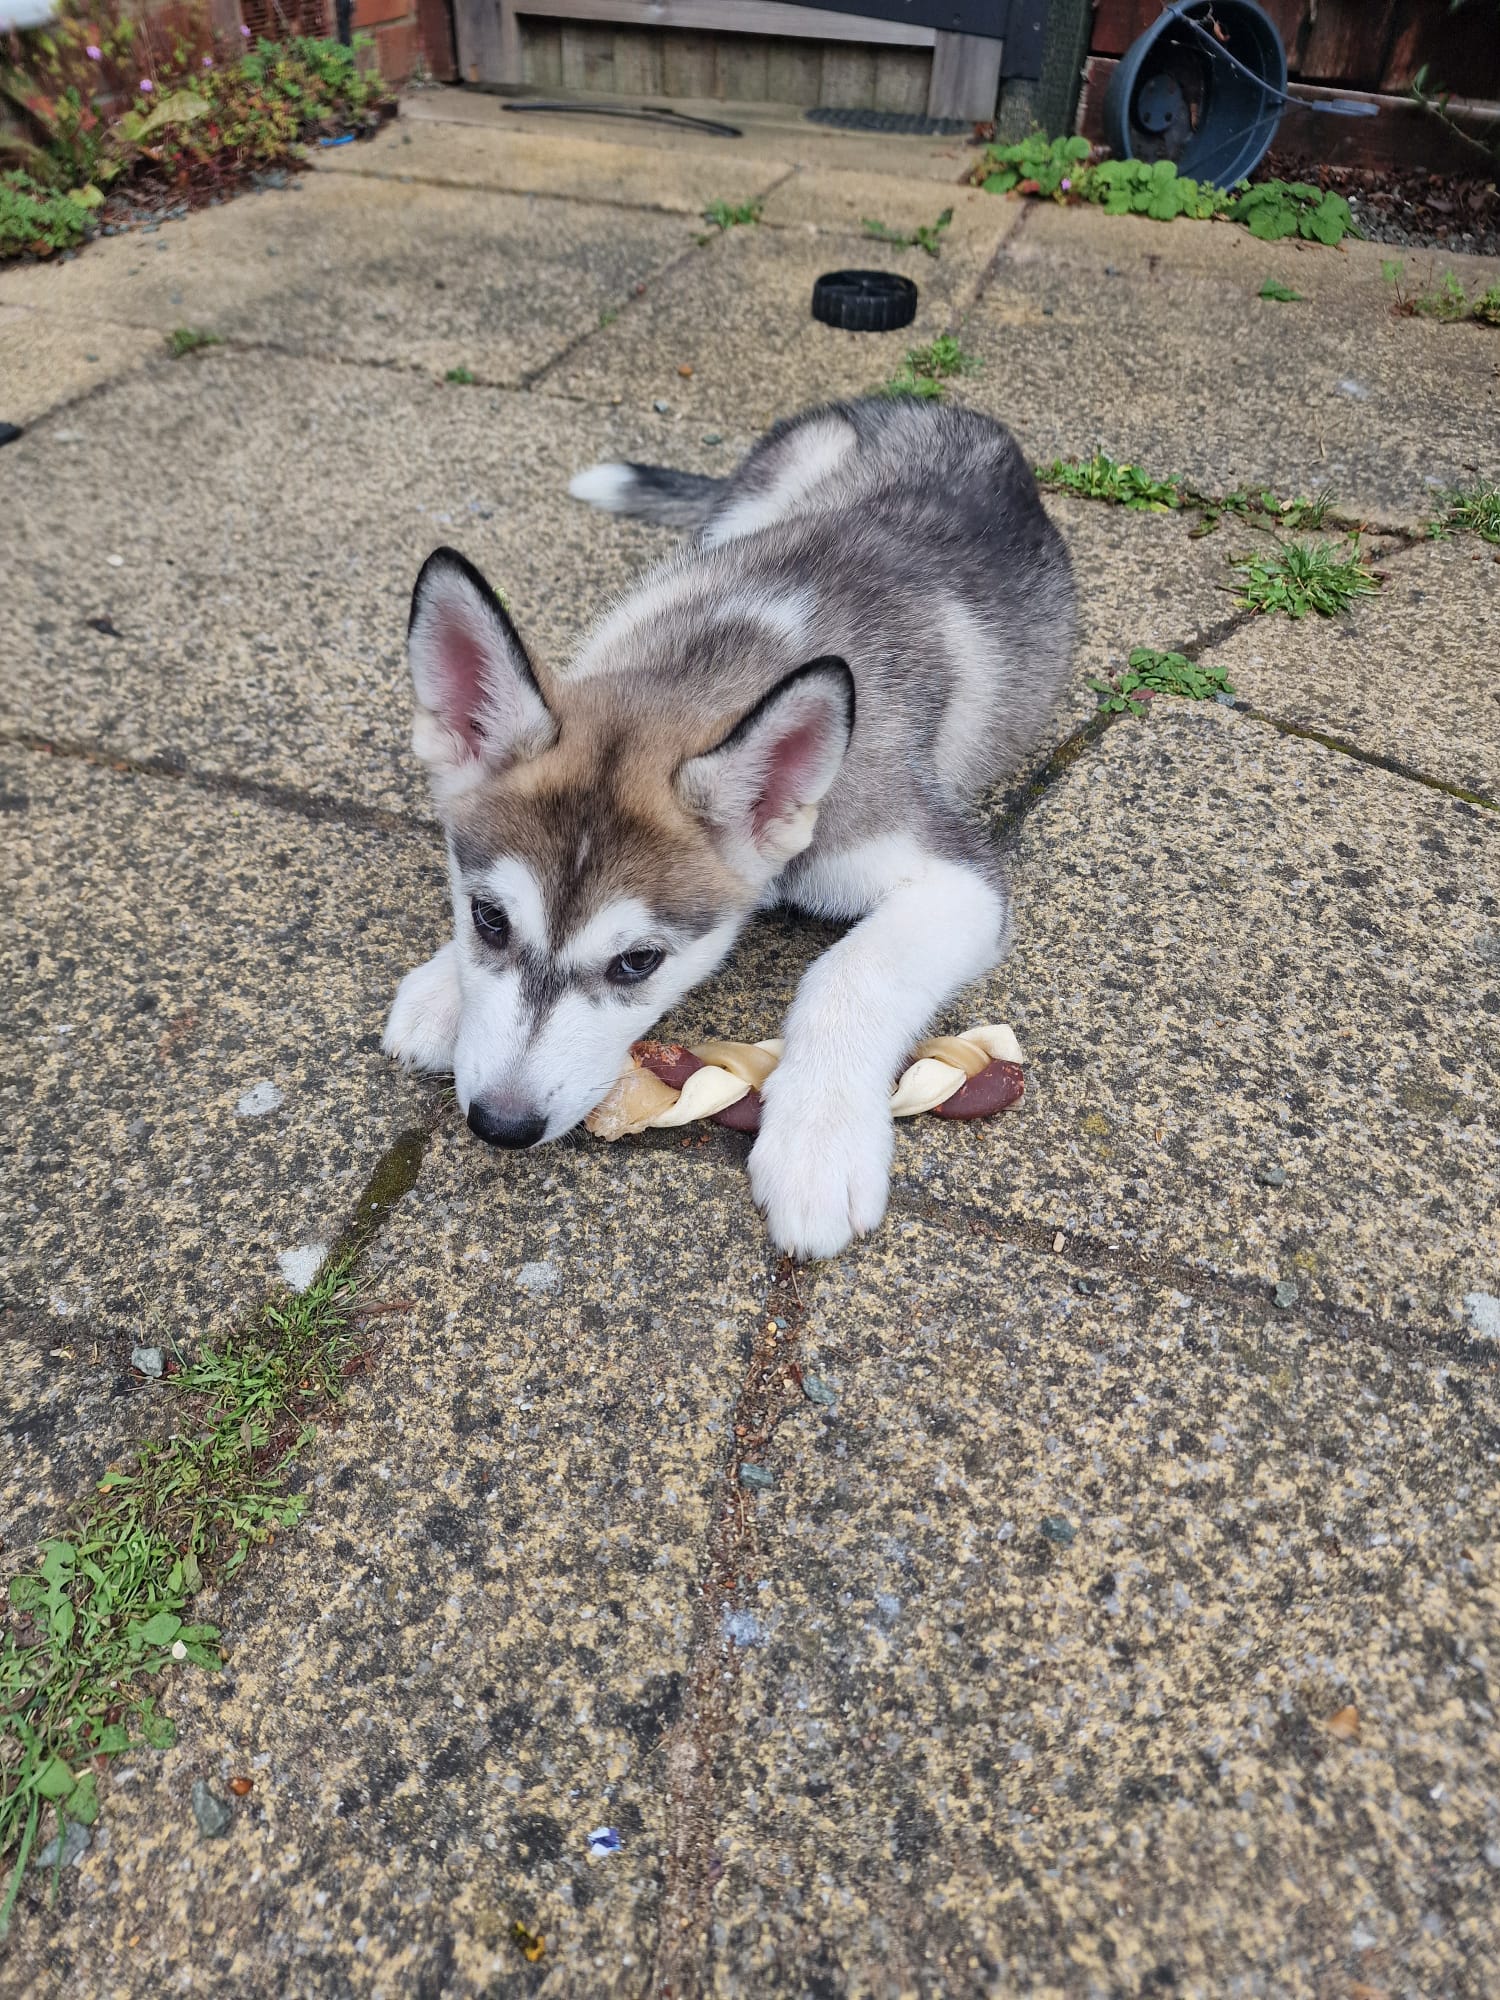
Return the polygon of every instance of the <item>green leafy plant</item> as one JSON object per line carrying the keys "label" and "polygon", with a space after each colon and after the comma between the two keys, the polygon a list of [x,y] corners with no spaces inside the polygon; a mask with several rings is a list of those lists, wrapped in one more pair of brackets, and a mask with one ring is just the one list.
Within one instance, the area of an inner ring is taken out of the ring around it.
{"label": "green leafy plant", "polygon": [[1225,668],[1196,664],[1180,653],[1137,647],[1129,652],[1126,670],[1107,679],[1091,678],[1087,684],[1099,694],[1099,710],[1144,715],[1147,702],[1159,695],[1193,699],[1210,699],[1234,693]]}
{"label": "green leafy plant", "polygon": [[918,248],[934,259],[940,255],[941,237],[952,223],[953,209],[949,208],[943,211],[932,224],[918,226],[912,233],[903,233],[874,218],[863,218],[863,228],[866,235],[907,248]]}
{"label": "green leafy plant", "polygon": [[1182,506],[1182,491],[1177,479],[1156,480],[1135,466],[1115,461],[1102,451],[1084,462],[1057,460],[1035,470],[1041,485],[1120,505],[1135,511],[1169,512]]}
{"label": "green leafy plant", "polygon": [[472,385],[476,379],[473,373],[466,367],[458,366],[448,369],[445,373],[444,380],[448,383],[458,385]]}
{"label": "green leafy plant", "polygon": [[89,1825],[99,1810],[93,1759],[122,1753],[138,1740],[161,1748],[173,1741],[172,1723],[157,1711],[155,1677],[184,1661],[215,1671],[221,1660],[218,1628],[191,1618],[191,1602],[206,1581],[232,1575],[254,1547],[300,1519],[304,1499],[287,1489],[286,1474],[311,1437],[311,1416],[338,1394],[351,1351],[355,1292],[346,1260],[329,1269],[306,1293],[267,1306],[251,1330],[231,1336],[170,1376],[171,1392],[187,1400],[168,1442],[140,1446],[127,1465],[111,1470],[65,1531],[42,1545],[38,1564],[9,1582],[10,1622],[0,1637],[0,1855],[13,1857],[9,1885],[0,1902],[2,1936],[30,1857],[50,1825],[63,1837],[69,1822]]}
{"label": "green leafy plant", "polygon": [[0,258],[27,255],[43,257],[73,248],[84,241],[90,230],[92,209],[98,205],[98,190],[91,188],[63,191],[37,184],[25,171],[11,170],[0,174]]}
{"label": "green leafy plant", "polygon": [[96,207],[110,188],[152,189],[180,199],[234,187],[255,169],[301,166],[301,143],[315,136],[367,128],[385,88],[361,66],[371,38],[358,35],[352,47],[312,37],[220,44],[212,37],[203,0],[165,0],[136,16],[125,11],[128,0],[63,0],[62,14],[47,28],[10,45],[22,54],[0,59],[0,103],[10,116],[0,133],[0,160],[15,162],[0,178],[0,254],[48,254],[81,241],[92,229],[44,197],[66,195]]}
{"label": "green leafy plant", "polygon": [[173,358],[178,359],[211,346],[222,344],[222,337],[210,331],[186,327],[177,327],[168,335],[168,345]]}
{"label": "green leafy plant", "polygon": [[1046,197],[1066,196],[1071,190],[1071,183],[1091,159],[1093,149],[1087,140],[1076,136],[1050,139],[1039,132],[1013,144],[989,146],[976,176],[986,191],[999,194],[1013,191]]}
{"label": "green leafy plant", "polygon": [[709,203],[702,212],[704,219],[721,231],[727,231],[732,228],[757,225],[761,220],[762,202],[757,199],[738,205],[734,205],[722,200],[716,200]]}
{"label": "green leafy plant", "polygon": [[1341,195],[1306,184],[1272,181],[1250,186],[1237,193],[1226,210],[1231,220],[1242,223],[1257,238],[1274,241],[1294,235],[1336,246],[1347,234],[1359,235],[1349,205]]}
{"label": "green leafy plant", "polygon": [[1500,327],[1500,283],[1489,287],[1472,301],[1470,307],[1471,316],[1477,321],[1487,326]]}
{"label": "green leafy plant", "polygon": [[957,336],[943,334],[927,345],[909,349],[902,367],[877,393],[890,398],[913,397],[923,400],[940,400],[946,395],[948,382],[979,368],[979,358],[966,352]]}
{"label": "green leafy plant", "polygon": [[1089,172],[1080,198],[1101,204],[1107,214],[1137,213],[1166,222],[1183,215],[1193,219],[1209,219],[1230,212],[1231,198],[1216,186],[1180,176],[1171,161],[1106,160]]}
{"label": "green leafy plant", "polygon": [[1258,294],[1259,298],[1279,302],[1300,302],[1304,295],[1275,279],[1267,277]]}
{"label": "green leafy plant", "polygon": [[1179,174],[1173,162],[1099,159],[1087,141],[1076,136],[1049,140],[1038,134],[1011,145],[989,145],[972,176],[987,192],[1098,204],[1111,214],[1137,213],[1160,220],[1229,218],[1269,241],[1295,234],[1332,245],[1357,232],[1350,209],[1342,197],[1302,183],[1266,182],[1251,186],[1243,181],[1230,191]]}
{"label": "green leafy plant", "polygon": [[1452,490],[1443,495],[1444,514],[1428,524],[1429,539],[1444,539],[1453,532],[1469,532],[1492,544],[1500,544],[1500,482],[1479,481],[1465,488]]}
{"label": "green leafy plant", "polygon": [[1381,580],[1362,562],[1357,535],[1343,545],[1331,542],[1287,543],[1270,551],[1229,558],[1240,579],[1239,605],[1259,613],[1282,612],[1297,620],[1312,612],[1328,618],[1345,613],[1356,598],[1375,595]]}
{"label": "green leafy plant", "polygon": [[1133,464],[1118,462],[1102,451],[1087,460],[1059,460],[1034,468],[1039,485],[1139,511],[1166,512],[1189,508],[1201,514],[1200,524],[1191,531],[1195,537],[1212,532],[1226,513],[1253,527],[1295,531],[1322,527],[1334,501],[1332,489],[1323,489],[1311,498],[1286,498],[1269,489],[1238,489],[1222,495],[1206,493],[1181,476],[1155,477]]}

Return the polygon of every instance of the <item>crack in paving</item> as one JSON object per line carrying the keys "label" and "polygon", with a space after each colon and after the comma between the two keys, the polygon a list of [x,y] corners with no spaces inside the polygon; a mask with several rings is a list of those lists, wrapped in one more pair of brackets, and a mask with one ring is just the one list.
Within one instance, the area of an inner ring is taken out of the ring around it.
{"label": "crack in paving", "polygon": [[1440,1327],[1429,1321],[1386,1319],[1367,1307],[1302,1296],[1286,1308],[1275,1305],[1273,1281],[1222,1273],[1169,1254],[1156,1255],[1047,1223],[999,1217],[975,1205],[895,1191],[889,1213],[919,1219],[934,1230],[955,1237],[981,1237],[1023,1251],[1063,1261],[1080,1277],[1106,1271],[1142,1288],[1169,1288],[1203,1302],[1256,1313],[1264,1320],[1300,1320],[1347,1341],[1353,1335],[1395,1353],[1431,1352],[1495,1367],[1494,1344],[1453,1327]]}
{"label": "crack in paving", "polygon": [[[733,1411],[731,1442],[706,1543],[688,1660],[685,1705],[665,1745],[668,1852],[648,1992],[652,2000],[701,2000],[710,1984],[712,1896],[723,1869],[716,1843],[720,1754],[733,1729],[741,1654],[761,1640],[753,1606],[764,1554],[756,1534],[755,1499],[742,1480],[745,1467],[759,1467],[788,1417],[806,1400],[799,1349],[811,1314],[801,1282],[815,1283],[815,1274],[785,1258],[773,1282]],[[1066,1260],[1057,1283],[1098,1295],[1078,1282],[1107,1271],[1145,1292],[1169,1288],[1205,1304],[1225,1305],[1265,1323],[1292,1318],[1347,1341],[1352,1335],[1403,1358],[1433,1354],[1494,1369],[1494,1353],[1484,1341],[1406,1321],[1392,1324],[1363,1309],[1314,1299],[1281,1310],[1257,1279],[1225,1277],[1171,1257],[1157,1257],[1040,1223],[1000,1220],[972,1206],[897,1195],[890,1215],[918,1217],[951,1240],[977,1237],[1049,1259]]]}
{"label": "crack in paving", "polygon": [[610,332],[621,316],[638,306],[654,286],[662,284],[714,245],[694,243],[644,281],[623,300],[614,319],[608,325],[598,324],[582,329],[566,342],[562,348],[537,367],[523,372],[519,386],[530,392],[551,373],[576,355],[588,342]]}
{"label": "crack in paving", "polygon": [[1233,706],[1235,714],[1270,727],[1289,738],[1314,742],[1364,765],[1384,771],[1469,806],[1500,815],[1500,799],[1470,790],[1437,777],[1388,754],[1364,748],[1345,738],[1271,714],[1248,702],[1234,701]]}
{"label": "crack in paving", "polygon": [[296,815],[313,823],[341,824],[362,830],[430,835],[440,831],[436,821],[423,816],[377,807],[272,782],[239,777],[229,773],[197,770],[174,756],[137,757],[97,744],[63,740],[24,730],[2,730],[0,745],[120,774],[176,782],[211,795],[239,799]]}
{"label": "crack in paving", "polygon": [[718,1750],[730,1730],[740,1653],[759,1639],[750,1597],[761,1553],[755,1531],[755,1499],[740,1476],[747,1465],[757,1465],[790,1413],[805,1402],[798,1351],[808,1311],[796,1265],[786,1257],[773,1280],[732,1415],[729,1453],[719,1481],[717,1506],[707,1534],[705,1556],[688,1655],[687,1689],[683,1709],[666,1743],[667,1856],[649,1990],[653,2000],[701,2000],[706,1981],[712,1892],[722,1870],[715,1842]]}

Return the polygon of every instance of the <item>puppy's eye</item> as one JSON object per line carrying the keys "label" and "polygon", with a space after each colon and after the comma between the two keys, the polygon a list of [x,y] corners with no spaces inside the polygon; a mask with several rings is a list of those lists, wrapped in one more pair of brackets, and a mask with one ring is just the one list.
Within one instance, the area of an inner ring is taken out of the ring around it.
{"label": "puppy's eye", "polygon": [[609,964],[606,975],[611,982],[620,985],[627,985],[643,981],[660,966],[665,956],[665,952],[657,948],[640,947],[620,955]]}
{"label": "puppy's eye", "polygon": [[502,948],[507,944],[511,928],[509,918],[502,907],[475,897],[470,905],[475,927],[481,938],[493,947]]}

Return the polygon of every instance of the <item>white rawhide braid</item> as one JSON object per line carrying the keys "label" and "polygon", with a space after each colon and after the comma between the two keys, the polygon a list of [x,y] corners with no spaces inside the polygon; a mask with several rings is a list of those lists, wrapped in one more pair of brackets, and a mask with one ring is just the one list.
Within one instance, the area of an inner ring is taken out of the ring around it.
{"label": "white rawhide braid", "polygon": [[[759,1127],[759,1088],[781,1059],[783,1041],[773,1039],[755,1043],[712,1040],[689,1046],[648,1042],[634,1044],[627,1069],[585,1122],[594,1135],[610,1140],[648,1130],[678,1127],[706,1118],[749,1132]],[[960,1035],[935,1037],[921,1043],[894,1087],[889,1107],[894,1117],[911,1117],[933,1111],[954,1118],[986,1117],[1019,1101],[1023,1091],[1022,1052],[1013,1031],[1004,1024],[976,1025]]]}

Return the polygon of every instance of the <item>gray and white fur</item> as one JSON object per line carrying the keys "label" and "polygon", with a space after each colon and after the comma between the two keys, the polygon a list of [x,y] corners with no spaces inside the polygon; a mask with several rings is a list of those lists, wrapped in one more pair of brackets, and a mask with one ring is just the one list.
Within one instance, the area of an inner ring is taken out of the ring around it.
{"label": "gray and white fur", "polygon": [[1070,562],[1017,445],[1002,425],[969,410],[916,402],[872,401],[818,408],[774,427],[727,480],[634,465],[594,466],[569,489],[592,504],[695,532],[602,617],[565,673],[536,668],[486,582],[451,550],[429,557],[415,590],[408,647],[417,699],[416,749],[428,766],[448,842],[455,939],[401,984],[385,1035],[386,1050],[417,1069],[453,1070],[459,1101],[478,1135],[503,1146],[549,1140],[576,1124],[608,1090],[633,1040],[722,961],[752,911],[780,903],[853,925],[806,973],[785,1024],[785,1056],[768,1080],[749,1175],[774,1242],[797,1255],[831,1255],[883,1218],[893,1150],[890,1084],[936,1012],[1005,953],[1012,921],[998,857],[971,814],[975,797],[1018,764],[1044,728],[1069,671],[1076,615]]}

